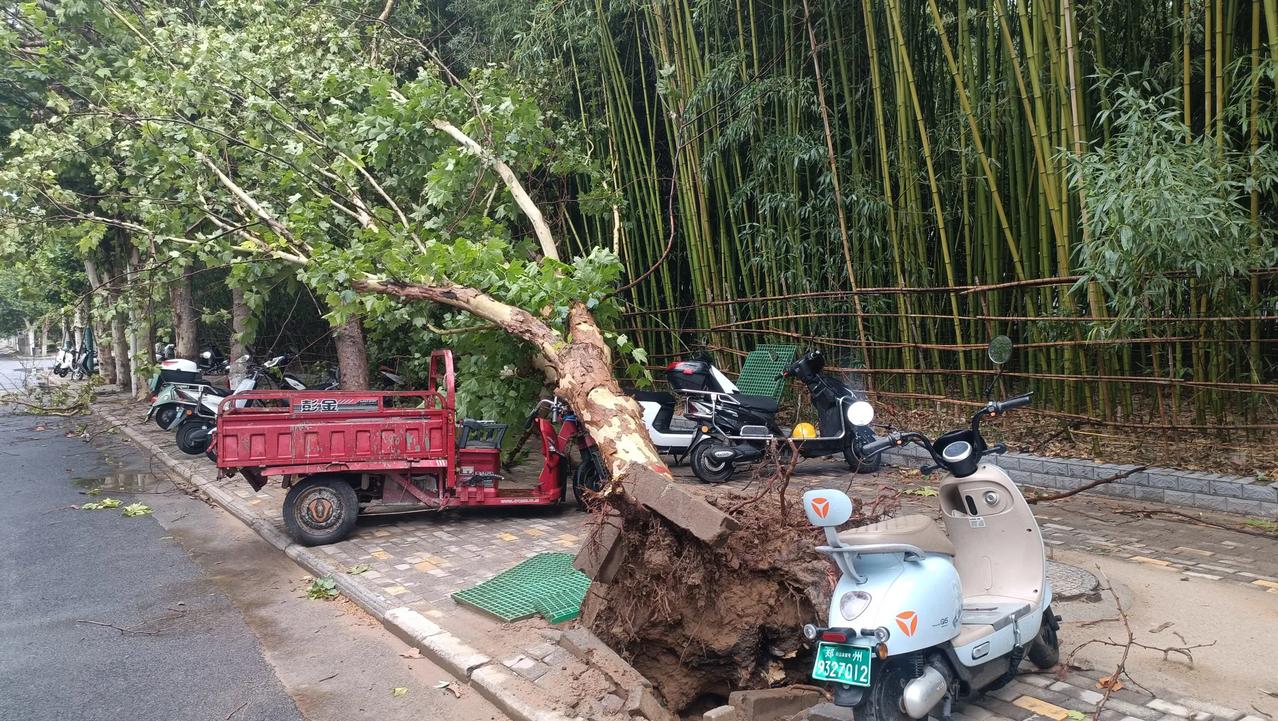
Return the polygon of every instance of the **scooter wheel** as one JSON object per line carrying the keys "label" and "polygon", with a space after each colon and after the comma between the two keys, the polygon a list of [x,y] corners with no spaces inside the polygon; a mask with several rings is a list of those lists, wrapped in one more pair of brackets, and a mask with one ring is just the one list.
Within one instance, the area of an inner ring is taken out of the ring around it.
{"label": "scooter wheel", "polygon": [[162,429],[168,429],[179,411],[175,406],[167,406],[158,410],[153,417],[153,419],[158,427]]}
{"label": "scooter wheel", "polygon": [[184,422],[177,428],[176,437],[177,447],[184,453],[190,455],[199,455],[204,453],[208,448],[210,441],[208,424],[204,421],[196,420],[189,420]]}
{"label": "scooter wheel", "polygon": [[1040,669],[1045,670],[1053,668],[1058,664],[1060,659],[1059,642],[1057,631],[1058,625],[1053,611],[1049,606],[1044,612],[1041,626],[1038,634],[1029,647],[1026,655],[1033,664]]}
{"label": "scooter wheel", "polygon": [[911,717],[902,710],[902,699],[905,686],[914,678],[911,670],[902,663],[890,661],[880,666],[871,686],[865,692],[860,702],[853,707],[855,716],[860,721],[911,721]]}
{"label": "scooter wheel", "polygon": [[294,485],[287,493],[283,507],[283,517],[288,534],[299,543],[306,546],[322,545],[341,541],[349,535],[355,526],[359,510],[359,503],[354,488],[344,478],[335,476],[311,476]]}
{"label": "scooter wheel", "polygon": [[862,459],[858,452],[860,448],[869,443],[873,442],[877,439],[869,428],[859,427],[855,429],[855,439],[844,448],[843,454],[846,463],[855,473],[876,473],[882,468],[882,454],[875,454],[871,459]]}
{"label": "scooter wheel", "polygon": [[723,447],[711,441],[702,441],[693,448],[690,454],[689,462],[696,477],[703,482],[714,484],[726,482],[732,477],[735,471],[734,464],[730,461],[722,461],[714,459],[710,454],[713,450]]}

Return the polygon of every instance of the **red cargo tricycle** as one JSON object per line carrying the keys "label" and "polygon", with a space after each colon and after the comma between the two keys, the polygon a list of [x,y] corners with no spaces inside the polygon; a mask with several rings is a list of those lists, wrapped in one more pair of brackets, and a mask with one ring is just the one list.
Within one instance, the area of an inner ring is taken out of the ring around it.
{"label": "red cargo tricycle", "polygon": [[[567,417],[560,429],[539,418],[545,460],[535,486],[513,488],[501,471],[500,455],[507,425],[488,421],[456,420],[454,367],[451,351],[443,350],[431,354],[427,388],[423,391],[256,391],[243,393],[221,404],[214,440],[217,466],[224,475],[240,474],[258,491],[270,477],[279,477],[287,492],[282,515],[291,538],[306,546],[342,541],[353,529],[358,515],[373,506],[386,511],[492,506],[549,506],[565,501],[569,446],[594,455],[593,441]],[[251,404],[237,403],[246,399],[259,401]]]}

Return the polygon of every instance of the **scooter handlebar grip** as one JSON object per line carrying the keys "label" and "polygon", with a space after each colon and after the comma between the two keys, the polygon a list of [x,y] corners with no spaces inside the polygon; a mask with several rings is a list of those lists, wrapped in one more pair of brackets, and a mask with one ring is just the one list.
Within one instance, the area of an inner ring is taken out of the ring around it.
{"label": "scooter handlebar grip", "polygon": [[897,440],[890,436],[876,440],[861,447],[861,452],[863,456],[868,456],[883,452],[897,445]]}
{"label": "scooter handlebar grip", "polygon": [[1000,403],[999,407],[1001,411],[1005,411],[1025,406],[1030,404],[1032,400],[1031,395],[1027,394],[1025,395],[1009,399]]}

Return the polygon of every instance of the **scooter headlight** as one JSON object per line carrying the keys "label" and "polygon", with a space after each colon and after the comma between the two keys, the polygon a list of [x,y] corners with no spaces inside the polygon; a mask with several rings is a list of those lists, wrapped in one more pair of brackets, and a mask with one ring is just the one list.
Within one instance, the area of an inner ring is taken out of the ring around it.
{"label": "scooter headlight", "polygon": [[868,607],[872,599],[870,594],[863,591],[850,591],[841,596],[839,604],[841,614],[846,621],[853,621],[863,613]]}

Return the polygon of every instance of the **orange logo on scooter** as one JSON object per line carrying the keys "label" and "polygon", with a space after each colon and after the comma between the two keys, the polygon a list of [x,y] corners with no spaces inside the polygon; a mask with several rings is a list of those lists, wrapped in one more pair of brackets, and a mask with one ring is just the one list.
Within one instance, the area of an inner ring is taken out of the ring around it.
{"label": "orange logo on scooter", "polygon": [[898,626],[907,637],[913,636],[917,628],[918,619],[917,614],[913,611],[906,611],[896,615],[896,621]]}
{"label": "orange logo on scooter", "polygon": [[811,502],[812,508],[815,513],[818,517],[823,519],[826,518],[830,509],[830,505],[827,499],[823,498],[813,498]]}

